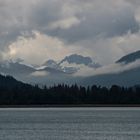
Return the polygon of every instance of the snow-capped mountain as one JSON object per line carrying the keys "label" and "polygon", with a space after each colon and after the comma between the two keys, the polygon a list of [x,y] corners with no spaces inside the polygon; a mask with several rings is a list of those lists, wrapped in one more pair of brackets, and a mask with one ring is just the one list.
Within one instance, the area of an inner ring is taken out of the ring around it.
{"label": "snow-capped mountain", "polygon": [[0,63],[0,73],[13,76],[17,79],[25,82],[32,83],[52,84],[67,81],[76,81],[75,77],[74,79],[74,74],[78,72],[79,73],[81,71],[89,69],[87,68],[94,69],[101,65],[98,64],[93,62],[93,61],[90,57],[86,57],[79,55],[75,54],[73,55],[67,56],[63,59],[57,62],[53,60],[50,60],[46,61],[43,65],[36,67],[38,66],[33,66],[29,64],[26,64],[23,60],[19,59],[15,60],[17,61],[10,60],[4,61]]}
{"label": "snow-capped mountain", "polygon": [[71,54],[73,55],[67,56],[60,62],[60,64],[64,62],[67,62],[71,64],[71,63],[80,64],[88,65],[92,63],[92,59],[89,57],[85,57],[81,55],[75,54]]}
{"label": "snow-capped mountain", "polygon": [[98,64],[99,63],[93,62],[93,60],[89,57],[85,57],[81,55],[75,54],[71,54],[73,55],[67,56],[58,64],[61,65],[66,62],[66,63],[70,64],[85,65],[86,66],[96,68],[101,66]]}
{"label": "snow-capped mountain", "polygon": [[[79,85],[91,85],[95,84],[108,86],[114,84],[123,85],[123,86],[139,84],[140,82],[140,51],[138,51],[124,56],[111,66],[102,66],[102,67],[97,63],[93,61],[90,57],[86,57],[79,55],[75,54],[68,56],[67,56],[63,59],[61,61],[57,62],[53,60],[49,60],[45,63],[42,65],[37,67],[37,68],[25,63],[22,61],[6,61],[0,62],[0,73],[13,76],[17,79],[28,83],[39,84],[45,84],[50,85],[62,83],[72,84],[75,83],[79,83]],[[92,75],[90,75],[89,77],[90,71]],[[87,75],[83,74],[87,73]],[[117,72],[115,71],[120,70]]]}
{"label": "snow-capped mountain", "polygon": [[95,69],[96,68],[100,67],[101,66],[97,63],[93,62],[93,60],[89,57],[85,57],[81,55],[73,54],[69,56],[67,56],[59,62],[57,62],[53,60],[49,60],[42,65],[39,69],[42,68],[46,68],[46,67],[55,69],[63,72],[68,74],[72,74],[77,72],[82,69],[85,69],[87,67]]}
{"label": "snow-capped mountain", "polygon": [[50,68],[58,69],[59,66],[57,62],[51,59],[47,61],[42,65]]}
{"label": "snow-capped mountain", "polygon": [[99,67],[101,66],[97,63],[93,62],[93,60],[89,57],[85,57],[81,55],[73,54],[69,56],[66,56],[64,59],[60,61],[59,65],[62,69],[64,72],[69,73],[74,73],[80,71],[82,69],[86,69],[88,66],[88,68],[92,68],[94,69]]}

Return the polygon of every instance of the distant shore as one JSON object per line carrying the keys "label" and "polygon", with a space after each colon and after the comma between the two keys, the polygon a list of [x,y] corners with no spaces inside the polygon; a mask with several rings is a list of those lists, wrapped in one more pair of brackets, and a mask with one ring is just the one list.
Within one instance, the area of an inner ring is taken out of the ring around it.
{"label": "distant shore", "polygon": [[96,104],[94,105],[90,104],[86,104],[72,105],[57,105],[53,104],[55,105],[0,105],[0,108],[73,108],[80,107],[78,108],[82,107],[86,107],[84,108],[89,107],[140,107],[140,104],[108,104],[110,105],[104,104]]}

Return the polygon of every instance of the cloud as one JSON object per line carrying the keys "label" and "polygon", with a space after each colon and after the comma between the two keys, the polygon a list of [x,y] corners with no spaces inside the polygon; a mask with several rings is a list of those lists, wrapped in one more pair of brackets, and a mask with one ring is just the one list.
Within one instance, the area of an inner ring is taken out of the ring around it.
{"label": "cloud", "polygon": [[77,6],[74,7],[73,4],[69,3],[70,7],[72,8],[75,13],[75,16],[81,21],[79,25],[72,28],[69,28],[65,30],[57,29],[49,31],[49,34],[55,36],[59,36],[57,37],[63,38],[70,43],[71,42],[77,42],[82,40],[91,39],[95,38],[99,36],[103,37],[107,37],[118,36],[126,34],[129,30],[132,34],[133,33],[137,32],[139,29],[139,25],[136,20],[135,17],[133,8],[128,4],[127,4],[122,1],[113,3],[111,0],[107,0],[105,5],[103,4],[101,0],[97,1],[93,0],[95,1],[78,2],[80,1],[73,3]]}
{"label": "cloud", "polygon": [[53,59],[57,60],[61,59],[67,54],[71,52],[71,49],[72,51],[74,47],[73,46],[67,47],[65,47],[65,45],[62,41],[55,37],[47,36],[49,35],[42,34],[36,31],[34,31],[34,37],[27,38],[22,36],[18,38],[15,42],[11,43],[8,47],[8,49],[9,50],[5,51],[4,55],[3,55],[5,59],[12,59],[21,58],[27,62],[33,64],[42,64],[45,60],[49,59]]}
{"label": "cloud", "polygon": [[60,20],[50,24],[49,28],[52,29],[57,29],[58,28],[63,29],[67,29],[71,28],[71,27],[76,25],[79,24],[80,24],[80,20],[79,20],[75,17],[68,17],[70,18]]}
{"label": "cloud", "polygon": [[37,71],[32,73],[31,72],[31,76],[39,77],[43,77],[48,75],[50,74],[45,71]]}
{"label": "cloud", "polygon": [[[41,63],[41,61],[51,58],[53,58],[57,60],[66,55],[73,53],[77,53],[91,56],[101,63],[106,64],[111,63],[120,57],[132,51],[140,49],[139,35],[140,15],[140,8],[138,0],[130,1],[132,0],[107,0],[103,4],[103,0],[50,0],[29,0],[28,2],[23,0],[0,0],[0,45],[1,57],[8,58],[12,58],[21,57],[27,61],[31,63]],[[39,34],[40,35],[34,34],[34,31]]]}
{"label": "cloud", "polygon": [[21,58],[25,60],[29,61],[29,63],[34,63],[32,62],[41,63],[42,59],[48,59],[52,57],[52,55],[56,58],[60,52],[60,50],[62,51],[66,50],[65,49],[64,47],[64,50],[62,48],[63,45],[62,42],[56,39],[46,35],[43,35],[37,32],[35,32],[35,37],[26,38],[24,37],[19,37],[16,41],[11,44],[10,44],[8,48],[9,48],[7,52],[5,52],[5,57],[12,59],[17,58]]}
{"label": "cloud", "polygon": [[126,55],[133,52],[140,50],[140,32],[134,33],[136,34],[131,34],[129,31],[128,33],[122,36],[117,36],[108,38],[104,38],[100,37],[95,40],[84,40],[79,42],[74,45],[79,46],[81,47],[79,47],[84,53],[88,53],[85,55],[94,56],[93,58],[98,62],[99,62],[103,65],[107,65],[115,62],[119,59],[125,55]]}
{"label": "cloud", "polygon": [[132,5],[139,6],[140,2],[139,0],[124,0],[127,2],[131,3]]}
{"label": "cloud", "polygon": [[106,74],[112,74],[124,72],[132,69],[140,67],[140,60],[136,60],[135,62],[125,65],[116,63],[101,67],[96,69],[92,69],[87,67],[78,71],[78,72],[73,75],[75,76],[86,76],[84,77],[89,76],[101,75]]}

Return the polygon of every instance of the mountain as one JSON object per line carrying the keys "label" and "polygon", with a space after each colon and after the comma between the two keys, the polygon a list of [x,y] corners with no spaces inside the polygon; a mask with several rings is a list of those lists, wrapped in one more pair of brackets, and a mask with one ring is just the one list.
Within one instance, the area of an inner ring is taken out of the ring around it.
{"label": "mountain", "polygon": [[127,55],[118,60],[116,63],[122,63],[126,64],[131,63],[139,59],[140,59],[140,50],[135,52],[134,52]]}
{"label": "mountain", "polygon": [[[140,84],[140,66],[139,61],[135,61],[139,59],[140,59],[140,51],[138,51],[124,56],[113,64],[113,69],[112,67],[108,69],[108,66],[102,66],[102,67],[97,63],[93,61],[90,57],[86,57],[79,55],[75,54],[68,56],[65,57],[65,58],[58,62],[51,60],[46,61],[45,63],[37,68],[35,68],[32,66],[24,63],[20,61],[4,61],[0,63],[0,73],[11,75],[15,77],[18,80],[33,84],[45,85],[51,86],[55,84],[65,83],[68,84],[72,84],[77,83],[77,84],[86,86],[95,84],[103,86],[110,86],[114,84],[120,85],[123,86],[131,86],[135,85]],[[87,76],[83,75],[86,73],[91,75],[92,76]],[[115,71],[118,70],[120,71]]]}
{"label": "mountain", "polygon": [[5,74],[14,75],[20,75],[29,74],[35,71],[35,69],[31,66],[24,64],[20,62],[8,61],[4,61],[0,63],[0,72]]}
{"label": "mountain", "polygon": [[[65,83],[69,84],[74,83],[75,80],[72,75],[73,73],[77,72],[77,68],[73,67],[70,67],[70,65],[68,65],[64,67],[63,68],[60,64],[61,61],[57,62],[51,59],[49,60],[47,60],[44,64],[37,68],[36,69],[36,70],[33,74],[32,72],[32,77],[31,75],[29,79],[28,77],[28,82],[33,83],[34,83],[35,80],[35,82],[41,84],[39,85],[48,84],[46,85],[51,86],[55,84]],[[25,79],[26,81],[27,83],[27,79]]]}
{"label": "mountain", "polygon": [[104,74],[92,76],[81,79],[80,78],[79,85],[90,86],[94,84],[96,85],[107,86],[115,85],[126,86],[130,86],[139,85],[140,83],[140,67],[136,67],[138,68],[134,68],[129,70],[122,71],[124,72],[116,73]]}
{"label": "mountain", "polygon": [[81,55],[73,54],[69,56],[66,56],[60,63],[60,64],[66,61],[71,64],[71,63],[80,64],[88,65],[92,63],[92,59],[89,57],[85,57]]}
{"label": "mountain", "polygon": [[97,63],[93,62],[93,60],[89,57],[85,57],[81,55],[75,54],[71,54],[73,55],[67,56],[62,60],[61,61],[59,64],[59,65],[63,65],[62,64],[67,62],[68,64],[72,64],[83,65],[95,68],[99,67],[101,66]]}
{"label": "mountain", "polygon": [[15,89],[23,87],[32,87],[28,84],[26,84],[17,80],[11,76],[7,76],[3,75],[0,74],[0,88],[3,88],[3,90],[6,89],[14,89],[15,87]]}
{"label": "mountain", "polygon": [[0,62],[0,74],[9,75],[13,76],[18,80],[33,84],[45,84],[52,85],[56,83],[56,84],[65,82],[69,81],[68,82],[73,80],[72,74],[75,72],[75,68],[72,68],[68,67],[62,68],[60,64],[59,63],[61,62],[55,62],[54,60],[50,60],[46,61],[43,65],[38,67],[34,67],[31,65],[24,63],[23,60],[19,59],[15,61],[11,60],[8,60]]}
{"label": "mountain", "polygon": [[47,107],[64,106],[69,106],[75,105],[73,106],[79,105],[77,106],[84,105],[86,106],[90,104],[94,106],[98,105],[102,106],[107,105],[138,105],[140,104],[140,86],[136,85],[132,87],[126,87],[124,88],[120,86],[114,85],[113,85],[109,88],[94,85],[93,84],[91,88],[88,88],[81,86],[79,88],[77,84],[69,85],[64,84],[54,85],[50,87],[44,86],[41,88],[37,85],[33,86],[29,84],[26,84],[17,80],[10,76],[6,76],[0,75],[0,107],[45,107],[49,106]]}
{"label": "mountain", "polygon": [[104,74],[105,73],[97,75],[84,78],[80,81],[78,82],[82,85],[86,85],[86,86],[95,84],[105,86],[110,86],[114,84],[124,86],[130,86],[139,85],[140,83],[140,61],[136,62],[136,60],[140,60],[140,51],[136,51],[138,52],[134,52],[125,56],[124,56],[117,61],[116,60],[116,64],[115,68],[119,67],[120,71],[116,72],[114,72],[110,71],[110,73]]}
{"label": "mountain", "polygon": [[57,61],[51,59],[46,61],[45,63],[40,66],[36,68],[35,67],[35,71],[31,73],[28,77],[22,77],[22,80],[26,82],[35,84],[37,83],[41,85],[45,84],[50,85],[58,84],[60,83],[64,83],[71,84],[76,82],[77,84],[79,80],[79,77],[74,77],[73,74],[74,74],[81,71],[89,68],[94,70],[95,69],[101,65],[98,64],[93,62],[93,60],[89,57],[85,57],[81,55],[73,54],[74,55],[67,56],[63,59],[58,62],[55,62]]}
{"label": "mountain", "polygon": [[81,70],[82,69],[91,68],[95,69],[101,66],[97,63],[93,62],[93,60],[89,57],[85,57],[81,55],[75,54],[71,54],[73,55],[67,56],[62,60],[60,61],[59,65],[64,72],[69,73],[75,73]]}
{"label": "mountain", "polygon": [[86,68],[84,67],[94,68],[92,69],[97,68],[101,66],[97,63],[93,62],[93,60],[89,57],[85,57],[81,55],[75,54],[71,54],[73,55],[67,56],[59,62],[57,62],[53,60],[49,60],[45,62],[42,66],[37,69],[41,69],[44,70],[47,68],[45,67],[55,69],[62,72],[66,74],[73,74],[81,70],[82,69]]}
{"label": "mountain", "polygon": [[59,66],[56,61],[55,61],[51,59],[47,61],[41,66],[43,66],[51,68],[58,69]]}

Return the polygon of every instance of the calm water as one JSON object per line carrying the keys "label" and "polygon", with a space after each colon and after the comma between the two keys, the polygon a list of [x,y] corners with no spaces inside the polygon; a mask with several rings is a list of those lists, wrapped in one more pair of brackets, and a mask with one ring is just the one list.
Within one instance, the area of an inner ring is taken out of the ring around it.
{"label": "calm water", "polygon": [[39,109],[0,109],[0,140],[140,140],[140,108],[57,108]]}

